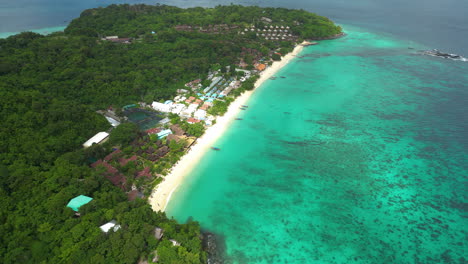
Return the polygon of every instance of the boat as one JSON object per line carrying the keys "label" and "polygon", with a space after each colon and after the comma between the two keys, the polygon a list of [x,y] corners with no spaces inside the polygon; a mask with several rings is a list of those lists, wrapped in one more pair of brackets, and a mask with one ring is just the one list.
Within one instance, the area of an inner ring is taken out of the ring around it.
{"label": "boat", "polygon": [[280,78],[284,78],[283,79],[287,77],[283,76],[280,76]]}
{"label": "boat", "polygon": [[276,78],[277,77],[273,76],[269,78],[271,80],[275,80]]}
{"label": "boat", "polygon": [[246,105],[241,105],[241,107],[248,108],[250,106]]}
{"label": "boat", "polygon": [[246,110],[246,108],[242,107],[239,108],[242,110]]}
{"label": "boat", "polygon": [[241,118],[235,118],[235,120],[244,120]]}
{"label": "boat", "polygon": [[212,150],[219,151],[220,149],[221,148],[215,147],[211,147]]}

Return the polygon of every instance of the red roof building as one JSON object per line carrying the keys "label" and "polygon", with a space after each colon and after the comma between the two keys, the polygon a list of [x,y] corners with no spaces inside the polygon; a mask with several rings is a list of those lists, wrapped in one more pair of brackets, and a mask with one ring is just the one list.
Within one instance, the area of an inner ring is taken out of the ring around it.
{"label": "red roof building", "polygon": [[201,121],[197,119],[190,117],[192,118],[190,118],[186,121],[190,124],[198,123]]}
{"label": "red roof building", "polygon": [[204,104],[198,109],[205,110],[206,111],[209,107],[210,109],[210,105],[208,104]]}
{"label": "red roof building", "polygon": [[152,176],[150,169],[150,167],[145,167],[147,168],[143,168],[145,169],[137,173],[136,178],[144,177],[149,178],[153,177]]}
{"label": "red roof building", "polygon": [[198,79],[194,80],[190,82],[185,84],[186,87],[193,87],[201,82],[201,79]]}
{"label": "red roof building", "polygon": [[119,159],[119,162],[122,167],[128,164],[128,162],[132,161],[136,161],[137,160],[137,156],[135,155],[133,156],[128,159],[123,158]]}
{"label": "red roof building", "polygon": [[121,153],[121,150],[115,150],[104,158],[104,161],[108,162],[112,160],[114,157],[115,156]]}
{"label": "red roof building", "polygon": [[137,190],[133,190],[131,191],[127,194],[129,202],[130,201],[134,201],[137,197],[140,198],[144,198],[144,195]]}
{"label": "red roof building", "polygon": [[145,131],[148,135],[160,133],[158,132],[161,132],[161,129],[157,128],[151,128],[153,129],[149,129]]}
{"label": "red roof building", "polygon": [[262,71],[266,69],[266,65],[264,64],[258,64],[256,67],[256,68],[258,71]]}
{"label": "red roof building", "polygon": [[125,190],[125,186],[126,180],[124,176],[115,168],[106,162],[107,161],[98,160],[98,161],[90,165],[94,168],[103,167],[107,170],[104,174],[104,175],[107,179],[111,181],[112,184],[122,189],[123,190]]}

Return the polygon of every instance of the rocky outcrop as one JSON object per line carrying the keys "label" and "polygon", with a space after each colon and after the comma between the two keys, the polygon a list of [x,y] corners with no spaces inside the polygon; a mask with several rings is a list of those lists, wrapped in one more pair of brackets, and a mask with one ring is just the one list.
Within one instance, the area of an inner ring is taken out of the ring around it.
{"label": "rocky outcrop", "polygon": [[223,250],[222,243],[220,243],[221,239],[214,234],[212,233],[206,232],[204,233],[203,234],[203,245],[204,249],[208,254],[208,258],[207,263],[210,264],[221,264],[225,263],[223,257]]}

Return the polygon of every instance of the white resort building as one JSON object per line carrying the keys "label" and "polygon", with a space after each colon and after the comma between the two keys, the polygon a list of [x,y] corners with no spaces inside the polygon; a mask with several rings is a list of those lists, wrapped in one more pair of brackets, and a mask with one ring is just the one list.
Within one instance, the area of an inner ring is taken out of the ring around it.
{"label": "white resort building", "polygon": [[98,133],[83,144],[83,147],[86,148],[90,147],[94,144],[98,144],[105,141],[108,138],[109,134],[110,133],[104,132],[100,132]]}

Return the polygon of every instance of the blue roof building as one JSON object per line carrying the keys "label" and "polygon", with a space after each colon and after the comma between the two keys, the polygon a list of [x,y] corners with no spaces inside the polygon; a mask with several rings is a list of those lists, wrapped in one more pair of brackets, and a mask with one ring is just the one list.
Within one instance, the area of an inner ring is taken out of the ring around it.
{"label": "blue roof building", "polygon": [[170,129],[167,129],[162,131],[158,133],[157,132],[158,139],[161,139],[173,133],[172,132]]}
{"label": "blue roof building", "polygon": [[78,212],[79,208],[84,205],[90,202],[93,198],[82,195],[80,195],[76,197],[72,199],[71,199],[67,205],[67,207],[69,207],[75,211]]}

